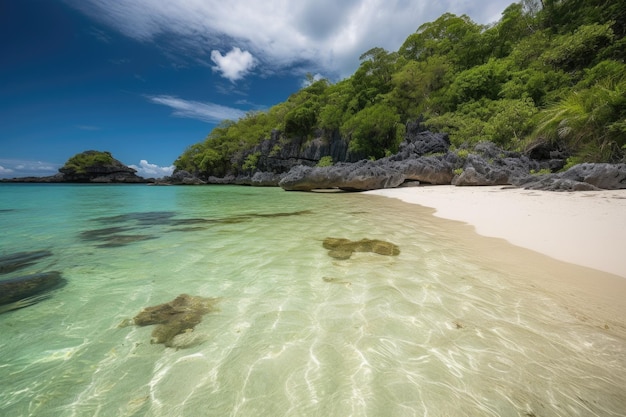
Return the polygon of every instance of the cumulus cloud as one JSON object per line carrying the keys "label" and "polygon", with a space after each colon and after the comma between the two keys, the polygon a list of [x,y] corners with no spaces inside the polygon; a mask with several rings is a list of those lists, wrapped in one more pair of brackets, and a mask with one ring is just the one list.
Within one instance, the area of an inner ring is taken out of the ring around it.
{"label": "cumulus cloud", "polygon": [[212,68],[221,73],[223,77],[228,79],[233,82],[242,78],[255,66],[255,58],[247,51],[242,51],[239,47],[234,47],[231,51],[224,55],[223,55],[217,50],[213,50],[211,53],[211,60],[217,65]]}
{"label": "cumulus cloud", "polygon": [[[512,0],[493,0],[489,2],[475,2],[464,0],[303,0],[296,2],[281,0],[206,0],[200,1],[178,0],[159,1],[149,0],[65,0],[76,8],[131,38],[144,42],[156,42],[168,48],[168,52],[201,62],[209,55],[226,78],[244,76],[251,68],[253,56],[259,71],[267,72],[296,67],[305,71],[350,75],[359,64],[358,58],[362,53],[376,46],[392,51],[397,50],[405,39],[422,24],[434,20],[444,13],[467,14],[476,22],[486,24],[496,20]],[[231,50],[224,57],[220,51]]]}
{"label": "cumulus cloud", "polygon": [[167,176],[171,176],[175,168],[173,165],[164,167],[149,163],[147,160],[140,160],[139,165],[128,165],[137,171],[137,175],[146,178],[161,178]]}
{"label": "cumulus cloud", "polygon": [[48,176],[56,174],[60,165],[39,161],[24,160],[4,159],[0,159],[0,178],[24,177],[31,176]]}
{"label": "cumulus cloud", "polygon": [[175,96],[165,95],[159,95],[155,96],[146,96],[151,102],[167,106],[173,109],[173,115],[179,117],[195,119],[211,123],[218,122],[225,119],[236,120],[245,115],[244,111],[237,109],[212,103],[208,103],[182,99]]}

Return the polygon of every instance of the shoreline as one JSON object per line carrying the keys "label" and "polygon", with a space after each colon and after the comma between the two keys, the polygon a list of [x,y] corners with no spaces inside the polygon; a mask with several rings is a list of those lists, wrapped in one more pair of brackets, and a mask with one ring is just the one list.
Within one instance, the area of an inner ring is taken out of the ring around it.
{"label": "shoreline", "polygon": [[557,192],[529,190],[499,186],[463,187],[443,185],[436,185],[366,191],[366,194],[388,197],[434,209],[437,217],[464,222],[472,226],[479,235],[504,239],[513,245],[534,251],[558,260],[613,274],[626,279],[626,257],[623,253],[622,244],[626,235],[626,190],[583,191],[575,192]]}

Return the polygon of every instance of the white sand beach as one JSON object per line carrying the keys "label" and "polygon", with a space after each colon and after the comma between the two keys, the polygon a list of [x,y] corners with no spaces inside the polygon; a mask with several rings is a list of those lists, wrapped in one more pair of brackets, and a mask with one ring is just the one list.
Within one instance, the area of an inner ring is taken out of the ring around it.
{"label": "white sand beach", "polygon": [[502,238],[515,245],[545,254],[553,258],[610,273],[626,278],[626,190],[583,192],[554,192],[514,189],[498,186],[480,187],[430,186],[400,188],[369,191],[368,193],[389,197],[435,209],[435,216],[464,222],[474,226],[477,233],[485,236]]}

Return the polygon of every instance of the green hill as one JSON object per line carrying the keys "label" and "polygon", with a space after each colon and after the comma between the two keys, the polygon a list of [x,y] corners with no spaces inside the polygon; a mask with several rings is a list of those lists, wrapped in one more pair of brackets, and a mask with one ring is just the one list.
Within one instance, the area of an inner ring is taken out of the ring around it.
{"label": "green hill", "polygon": [[[422,24],[394,53],[375,47],[364,53],[359,67],[353,75],[336,83],[310,78],[310,85],[265,112],[251,112],[238,121],[224,121],[210,132],[206,140],[189,147],[175,162],[176,169],[189,171],[201,177],[235,175],[255,172],[262,143],[273,137],[272,148],[265,154],[288,158],[283,148],[305,147],[313,140],[328,143],[340,139],[346,143],[349,155],[376,159],[396,152],[408,122],[419,120],[431,131],[448,133],[453,146],[460,149],[484,141],[490,141],[507,150],[523,151],[539,146],[568,155],[568,166],[580,162],[616,162],[624,159],[626,142],[626,0],[525,0],[510,5],[497,23],[487,26],[477,24],[468,17],[446,13],[433,22]],[[339,161],[330,154],[314,156],[325,163]]]}

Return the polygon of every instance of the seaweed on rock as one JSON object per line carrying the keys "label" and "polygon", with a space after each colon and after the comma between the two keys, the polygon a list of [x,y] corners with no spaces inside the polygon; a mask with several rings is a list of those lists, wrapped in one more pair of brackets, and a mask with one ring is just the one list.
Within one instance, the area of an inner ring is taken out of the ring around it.
{"label": "seaweed on rock", "polygon": [[202,321],[202,316],[206,314],[217,310],[216,305],[221,299],[215,298],[208,298],[181,294],[172,301],[158,305],[145,308],[137,315],[134,317],[133,321],[137,326],[157,325],[152,334],[151,343],[161,343],[168,347],[172,347],[174,337],[181,334],[193,331],[196,325]]}
{"label": "seaweed on rock", "polygon": [[328,254],[333,258],[342,260],[349,259],[354,252],[371,252],[382,255],[391,256],[395,256],[399,255],[400,251],[399,247],[392,243],[375,239],[362,239],[358,241],[353,241],[343,238],[338,238],[328,237],[323,242],[323,247],[329,251]]}

